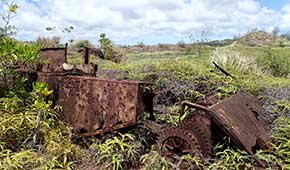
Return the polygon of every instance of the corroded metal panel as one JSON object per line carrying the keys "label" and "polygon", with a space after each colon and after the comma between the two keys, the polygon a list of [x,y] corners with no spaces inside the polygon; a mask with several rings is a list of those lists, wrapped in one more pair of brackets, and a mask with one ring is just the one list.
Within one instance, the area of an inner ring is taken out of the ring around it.
{"label": "corroded metal panel", "polygon": [[143,113],[145,107],[143,99],[143,91],[144,93],[143,83],[135,81],[118,81],[106,79],[102,79],[93,77],[77,76],[66,76],[47,73],[39,73],[39,81],[48,82],[49,86],[55,91],[55,99],[57,104],[61,105],[63,110],[61,115],[61,119],[69,123],[78,131],[85,133],[85,135],[93,135],[120,128],[128,127],[137,123],[137,116]]}
{"label": "corroded metal panel", "polygon": [[246,149],[250,153],[254,153],[256,149],[260,148],[263,149],[266,147],[265,143],[269,140],[270,130],[269,130],[267,122],[265,118],[264,111],[259,102],[255,97],[243,91],[242,91],[210,107],[210,112],[216,123],[240,146]]}
{"label": "corroded metal panel", "polygon": [[42,68],[42,72],[49,72],[56,73],[63,72],[63,68],[62,65],[67,62],[67,48],[47,48],[45,49],[41,49],[40,53],[41,57],[44,61],[45,63]]}

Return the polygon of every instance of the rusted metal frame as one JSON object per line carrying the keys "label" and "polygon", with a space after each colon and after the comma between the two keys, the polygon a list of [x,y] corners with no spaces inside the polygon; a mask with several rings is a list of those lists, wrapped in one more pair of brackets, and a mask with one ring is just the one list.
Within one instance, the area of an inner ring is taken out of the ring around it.
{"label": "rusted metal frame", "polygon": [[[102,78],[90,77],[88,76],[84,78],[91,80],[96,80],[96,79],[100,81],[111,82],[118,83],[122,82],[124,84],[132,84],[147,85],[152,85],[152,83],[144,82],[135,81],[131,80],[120,80],[108,79]],[[75,78],[82,78],[85,76],[75,76],[69,75],[66,77]]]}
{"label": "rusted metal frame", "polygon": [[41,47],[40,52],[52,51],[56,51],[63,50],[65,51],[65,63],[67,63],[67,59],[68,49],[68,45],[66,42],[65,47],[61,47],[49,48],[42,48]]}
{"label": "rusted metal frame", "polygon": [[179,112],[179,120],[180,122],[180,118],[184,115],[185,107],[185,106],[201,110],[205,111],[209,111],[209,108],[205,106],[200,105],[196,103],[193,103],[189,101],[183,101],[181,104],[181,108]]}
{"label": "rusted metal frame", "polygon": [[206,111],[209,111],[209,108],[205,106],[203,106],[199,104],[190,102],[191,101],[183,101],[182,104],[182,108],[184,108],[186,106],[198,109]]}
{"label": "rusted metal frame", "polygon": [[87,137],[92,136],[98,135],[101,134],[112,131],[114,131],[125,128],[137,125],[138,124],[134,121],[130,121],[132,122],[127,122],[123,124],[116,125],[111,127],[104,128],[100,130],[98,130],[91,132],[81,134],[81,136]]}

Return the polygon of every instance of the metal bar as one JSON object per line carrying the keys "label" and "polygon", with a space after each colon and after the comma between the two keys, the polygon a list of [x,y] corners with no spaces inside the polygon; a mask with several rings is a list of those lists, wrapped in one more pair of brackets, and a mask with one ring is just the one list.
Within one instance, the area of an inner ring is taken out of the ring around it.
{"label": "metal bar", "polygon": [[89,62],[89,48],[88,47],[84,47],[83,50],[83,64],[88,64]]}

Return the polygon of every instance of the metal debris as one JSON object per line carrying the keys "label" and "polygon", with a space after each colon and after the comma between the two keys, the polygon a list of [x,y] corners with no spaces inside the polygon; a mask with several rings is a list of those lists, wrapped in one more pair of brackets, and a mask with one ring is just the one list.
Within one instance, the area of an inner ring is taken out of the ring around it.
{"label": "metal debris", "polygon": [[[54,93],[52,97],[54,102],[62,106],[61,119],[73,126],[73,128],[84,136],[91,136],[132,126],[137,124],[137,117],[146,111],[150,113],[150,118],[154,120],[153,111],[153,98],[155,95],[150,91],[145,88],[151,84],[143,82],[126,80],[116,80],[115,72],[111,70],[107,71],[101,71],[99,75],[112,73],[113,78],[109,79],[94,77],[98,74],[97,65],[89,64],[89,49],[84,47],[83,54],[83,63],[79,65],[71,65],[67,64],[67,48],[41,49],[42,57],[47,61],[38,72],[38,81],[47,82]],[[180,156],[186,154],[192,154],[204,157],[212,154],[213,144],[217,138],[215,136],[222,133],[230,137],[235,144],[244,149],[249,153],[253,155],[257,149],[263,149],[267,148],[266,142],[269,140],[269,132],[268,125],[265,118],[263,109],[256,98],[244,91],[240,92],[232,96],[217,103],[210,99],[211,103],[216,103],[208,107],[186,101],[182,103],[182,111],[187,106],[195,109],[195,111],[189,115],[177,127],[164,127],[160,130],[153,129],[153,131],[158,132],[157,148],[161,154],[174,159],[175,155]],[[159,128],[160,126],[152,124],[145,127]]]}
{"label": "metal debris", "polygon": [[[264,115],[264,111],[259,102],[255,97],[243,91],[240,92],[209,107],[204,106],[187,101],[183,102],[182,113],[184,112],[185,106],[197,109],[189,115],[176,127],[171,127],[160,132],[160,136],[157,142],[157,148],[163,156],[166,156],[172,159],[174,154],[180,156],[186,153],[198,153],[203,157],[211,154],[213,144],[217,138],[215,136],[221,133],[221,132],[231,138],[236,145],[244,149],[253,156],[257,149],[266,149],[267,147],[266,143],[270,138],[270,131]],[[259,164],[263,165],[258,159]]]}

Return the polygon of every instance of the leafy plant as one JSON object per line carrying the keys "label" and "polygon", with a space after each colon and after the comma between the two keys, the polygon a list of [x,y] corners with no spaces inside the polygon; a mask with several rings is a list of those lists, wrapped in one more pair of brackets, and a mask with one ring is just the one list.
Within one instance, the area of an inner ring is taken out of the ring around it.
{"label": "leafy plant", "polygon": [[171,170],[175,168],[175,165],[169,161],[167,160],[163,157],[157,152],[155,151],[151,151],[151,152],[142,156],[140,160],[142,164],[141,170]]}
{"label": "leafy plant", "polygon": [[257,62],[258,64],[264,71],[269,73],[273,75],[273,76],[282,77],[289,77],[290,75],[290,64],[289,55],[275,54],[273,54],[269,51],[267,51],[265,55],[258,58],[257,57]]}
{"label": "leafy plant", "polygon": [[103,52],[106,60],[110,60],[114,62],[119,63],[121,60],[121,56],[117,51],[115,46],[114,48],[113,42],[108,38],[107,38],[105,33],[103,33],[100,35],[99,44],[100,44],[100,48]]}
{"label": "leafy plant", "polygon": [[290,161],[289,157],[290,151],[290,140],[289,142],[290,136],[290,119],[289,117],[281,116],[275,121],[275,125],[272,131],[272,135],[273,141],[272,143],[269,143],[270,147],[270,149],[258,152],[257,155],[260,159],[267,163],[267,168],[270,169],[289,169],[290,167]]}
{"label": "leafy plant", "polygon": [[198,170],[205,169],[206,167],[206,165],[204,161],[197,157],[189,155],[184,155],[183,157],[182,155],[182,160],[189,164],[190,169],[194,169]]}
{"label": "leafy plant", "polygon": [[15,31],[16,27],[10,24],[11,20],[15,17],[19,8],[19,6],[14,1],[8,0],[1,0],[0,2],[1,6],[3,6],[6,10],[2,13],[0,13],[1,18],[4,23],[4,26],[2,27],[0,27],[0,38],[7,37],[15,34],[16,33]]}
{"label": "leafy plant", "polygon": [[0,39],[0,77],[3,81],[6,89],[8,87],[9,79],[11,80],[11,77],[16,74],[16,70],[15,66],[16,62],[28,63],[32,63],[34,60],[38,58],[39,54],[39,46],[35,44],[26,44],[20,43],[11,38],[7,37],[3,37],[5,38]]}
{"label": "leafy plant", "polygon": [[98,164],[104,169],[122,170],[130,165],[132,166],[135,162],[137,162],[136,158],[138,158],[138,154],[137,152],[138,146],[134,143],[135,139],[133,135],[129,134],[125,134],[118,137],[116,136],[111,139],[109,139],[103,143],[99,144],[94,144],[90,147],[96,150],[96,154],[95,154]]}
{"label": "leafy plant", "polygon": [[33,91],[29,93],[29,96],[24,98],[17,96],[18,93],[12,93],[15,94],[0,99],[0,111],[1,115],[0,120],[0,140],[1,144],[0,151],[0,164],[2,169],[54,169],[58,168],[67,169],[72,169],[74,161],[80,154],[79,149],[72,143],[71,138],[72,140],[71,128],[66,126],[66,125],[58,120],[58,115],[55,108],[52,107],[52,102],[46,100],[46,96],[50,95],[53,92],[49,90],[47,84],[39,83],[35,83]]}
{"label": "leafy plant", "polygon": [[254,160],[251,156],[250,157],[246,151],[239,150],[235,150],[230,148],[223,149],[223,146],[221,145],[217,145],[215,148],[216,152],[215,154],[217,157],[213,163],[211,163],[207,166],[209,170],[210,169],[214,170],[217,169],[227,170],[246,169],[253,169],[254,167]]}

